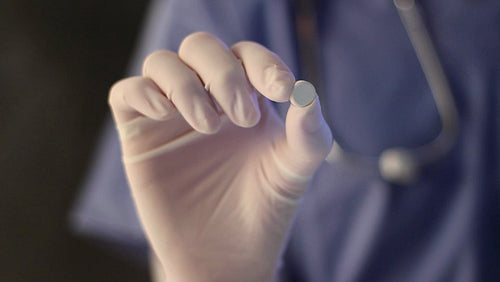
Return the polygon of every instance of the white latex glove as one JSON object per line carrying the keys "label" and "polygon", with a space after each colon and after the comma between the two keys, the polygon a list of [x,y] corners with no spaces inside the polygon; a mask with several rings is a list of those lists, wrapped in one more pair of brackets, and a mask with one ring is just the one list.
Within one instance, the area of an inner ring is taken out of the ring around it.
{"label": "white latex glove", "polygon": [[280,102],[289,101],[294,83],[294,76],[288,68],[274,53],[253,42],[239,42],[229,49],[218,39],[208,33],[195,33],[185,38],[177,54],[170,51],[156,51],[144,61],[143,76],[128,78],[116,83],[110,92],[109,100],[120,135],[126,172],[138,212],[150,243],[161,263],[168,281],[263,281],[271,279],[297,203],[313,174],[331,148],[331,133],[322,116],[318,99],[313,96],[312,102],[304,107],[290,105],[285,124],[277,115],[269,100]]}

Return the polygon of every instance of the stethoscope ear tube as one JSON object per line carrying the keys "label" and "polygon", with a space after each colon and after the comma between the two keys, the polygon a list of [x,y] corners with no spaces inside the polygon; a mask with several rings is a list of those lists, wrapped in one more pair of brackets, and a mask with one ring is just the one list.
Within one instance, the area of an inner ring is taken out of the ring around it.
{"label": "stethoscope ear tube", "polygon": [[396,183],[406,185],[413,183],[418,177],[419,169],[423,166],[436,161],[444,157],[453,147],[458,139],[459,129],[459,120],[458,113],[451,90],[433,43],[429,35],[419,11],[414,0],[394,0],[394,4],[397,10],[408,35],[428,83],[440,117],[442,128],[438,135],[432,142],[416,148],[394,148],[383,151],[379,161],[379,168],[380,174],[387,180]]}
{"label": "stethoscope ear tube", "polygon": [[[319,35],[317,27],[317,20],[316,9],[317,1],[305,0],[293,0],[293,6],[295,19],[295,30],[297,42],[298,55],[298,63],[299,61],[301,75],[304,80],[311,82],[314,86],[321,100],[323,100],[323,86],[321,76],[321,59],[320,52]],[[322,108],[323,112],[325,112],[325,108]],[[325,105],[322,102],[322,107]]]}
{"label": "stethoscope ear tube", "polygon": [[427,145],[414,149],[419,156],[418,159],[423,164],[433,162],[441,158],[452,149],[457,140],[459,132],[459,116],[451,90],[438,56],[436,52],[433,44],[414,0],[393,0],[420,63],[434,99],[442,124],[442,129],[437,138]]}
{"label": "stethoscope ear tube", "polygon": [[[388,182],[403,185],[410,185],[418,179],[420,168],[425,165],[432,163],[442,158],[453,148],[458,138],[459,130],[459,117],[455,102],[443,69],[418,8],[414,0],[393,0],[395,6],[408,35],[421,66],[429,86],[438,111],[442,126],[440,133],[432,142],[415,148],[390,148],[383,151],[380,155],[378,169],[381,176]],[[298,42],[299,59],[303,74],[306,79],[315,83],[319,93],[324,105],[326,99],[321,88],[320,73],[318,32],[315,26],[314,7],[310,1],[302,1],[296,0],[295,6],[296,34]],[[358,154],[347,152],[341,148],[336,142],[327,160],[334,162],[346,160],[350,163],[355,163],[360,170],[366,170],[365,157]],[[305,22],[307,29],[303,29]],[[327,109],[323,109],[325,114]]]}

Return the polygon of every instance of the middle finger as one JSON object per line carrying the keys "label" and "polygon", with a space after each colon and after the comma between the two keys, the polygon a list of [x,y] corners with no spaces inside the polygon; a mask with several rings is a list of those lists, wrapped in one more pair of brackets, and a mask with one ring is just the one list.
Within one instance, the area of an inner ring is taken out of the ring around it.
{"label": "middle finger", "polygon": [[243,127],[251,127],[258,123],[260,119],[260,111],[258,105],[256,93],[247,78],[241,62],[237,59],[227,46],[218,39],[207,33],[199,32],[190,35],[184,39],[179,48],[179,57],[200,76],[206,88],[233,123]]}

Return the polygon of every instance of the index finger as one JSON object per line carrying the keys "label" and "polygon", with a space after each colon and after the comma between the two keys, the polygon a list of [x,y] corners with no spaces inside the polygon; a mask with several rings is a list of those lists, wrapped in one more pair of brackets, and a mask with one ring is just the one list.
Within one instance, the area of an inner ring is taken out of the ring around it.
{"label": "index finger", "polygon": [[276,102],[285,102],[289,100],[295,80],[294,75],[284,62],[274,53],[263,46],[257,43],[249,41],[243,41],[237,43],[230,48],[238,59],[242,62],[249,80],[256,90],[269,99]]}

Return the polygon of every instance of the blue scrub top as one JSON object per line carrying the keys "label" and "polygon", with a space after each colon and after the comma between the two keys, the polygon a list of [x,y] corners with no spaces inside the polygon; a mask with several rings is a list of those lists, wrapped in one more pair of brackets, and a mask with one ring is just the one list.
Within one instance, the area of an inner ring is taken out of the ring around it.
{"label": "blue scrub top", "polygon": [[[417,182],[409,186],[398,186],[385,182],[377,172],[377,156],[385,149],[393,147],[417,147],[434,139],[441,129],[438,113],[429,88],[407,35],[391,0],[321,1],[318,8],[319,29],[326,112],[336,139],[347,151],[365,156],[367,167],[363,169],[344,162],[323,165],[302,200],[278,272],[277,280],[284,281],[491,281],[500,278],[500,2],[492,0],[432,0],[419,1],[428,27],[449,81],[460,115],[461,130],[457,144],[448,155],[424,168]],[[138,49],[130,67],[130,75],[140,75],[142,60],[151,52],[158,49],[176,50],[183,38],[192,32],[203,30],[217,35],[229,45],[241,40],[258,41],[277,53],[295,72],[299,73],[290,5],[286,0],[211,0],[153,1]],[[135,212],[122,168],[118,138],[112,124],[108,121],[92,167],[72,214],[72,225],[77,232],[105,240],[135,254],[145,254],[147,244]]]}

